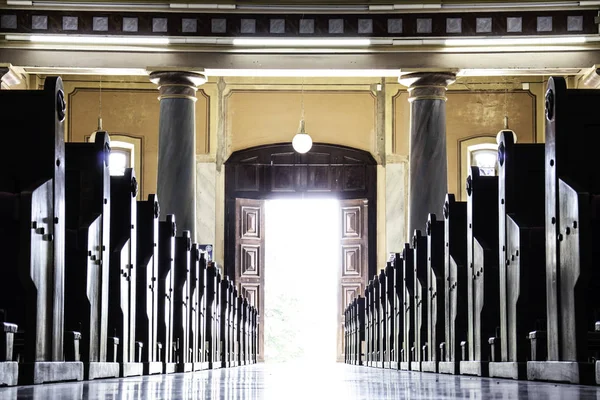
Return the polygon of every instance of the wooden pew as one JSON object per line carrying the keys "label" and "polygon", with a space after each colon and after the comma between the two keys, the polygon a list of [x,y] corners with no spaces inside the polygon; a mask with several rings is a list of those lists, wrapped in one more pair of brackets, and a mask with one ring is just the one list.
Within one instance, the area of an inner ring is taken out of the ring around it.
{"label": "wooden pew", "polygon": [[364,365],[364,359],[365,337],[366,332],[365,325],[365,297],[360,296],[356,299],[356,303],[354,309],[354,318],[355,322],[354,327],[354,333],[353,346],[354,347],[352,364],[356,365]]}
{"label": "wooden pew", "polygon": [[228,368],[230,365],[230,351],[229,332],[231,328],[230,319],[230,282],[228,277],[225,275],[221,281],[220,288],[220,344],[219,344],[221,359],[221,364],[222,368]]}
{"label": "wooden pew", "polygon": [[0,384],[37,383],[83,379],[83,364],[79,362],[64,363],[64,295],[65,247],[65,155],[64,140],[65,98],[62,80],[58,77],[46,77],[43,90],[0,90],[2,121],[9,131],[3,137],[0,183],[0,212],[2,216],[0,227],[0,249],[4,258],[3,277],[0,283],[0,303],[2,328],[0,334],[4,356],[0,360]]}
{"label": "wooden pew", "polygon": [[[65,351],[67,361],[82,361],[84,365],[84,379],[119,377],[119,363],[107,361],[109,272],[110,266],[109,248],[110,234],[110,175],[108,165],[110,150],[110,141],[107,132],[96,132],[93,143],[65,143],[66,167],[66,247],[65,280]],[[81,336],[81,340],[74,340],[74,336]],[[72,346],[78,343],[78,349]]]}
{"label": "wooden pew", "polygon": [[208,347],[207,352],[207,359],[210,369],[217,369],[221,367],[219,354],[220,350],[219,348],[220,344],[218,332],[220,332],[219,319],[219,315],[220,311],[218,305],[218,287],[220,283],[218,281],[218,270],[214,263],[209,262],[207,266],[206,294],[207,298],[206,307],[207,318],[206,323],[206,339]]}
{"label": "wooden pew", "polygon": [[175,272],[174,276],[173,329],[173,340],[175,344],[175,360],[177,372],[188,372],[192,371],[193,365],[190,359],[189,324],[190,280],[191,257],[192,243],[189,231],[183,230],[181,236],[175,237],[175,257],[174,264]]}
{"label": "wooden pew", "polygon": [[219,347],[222,340],[220,327],[221,327],[223,322],[221,316],[222,309],[224,305],[221,299],[222,284],[223,278],[220,268],[217,268],[216,293],[215,300],[216,298],[216,321],[215,326],[216,338],[217,352],[216,350],[217,362],[215,363],[217,367],[222,365],[222,354]]}
{"label": "wooden pew", "polygon": [[600,270],[597,266],[599,247],[594,239],[598,234],[598,195],[600,191],[600,178],[595,163],[600,136],[598,130],[600,115],[597,110],[600,102],[600,90],[589,90],[567,89],[564,78],[551,77],[548,82],[546,94],[546,114],[545,171],[546,203],[545,218],[546,246],[547,361],[528,362],[527,369],[528,379],[587,383],[594,382],[594,367],[593,360],[598,358],[599,344],[598,332],[594,332],[599,312]]}
{"label": "wooden pew", "polygon": [[109,342],[108,352],[110,361],[118,361],[121,367],[120,372],[121,377],[143,375],[143,365],[139,357],[141,348],[136,348],[136,335],[135,331],[136,313],[136,275],[137,271],[136,254],[136,241],[137,205],[136,198],[138,190],[137,181],[133,169],[127,168],[123,176],[111,176],[110,203],[110,256],[108,332],[113,335]]}
{"label": "wooden pew", "polygon": [[236,299],[237,309],[242,311],[237,313],[236,317],[238,329],[236,333],[236,338],[235,342],[237,347],[237,357],[238,365],[248,365],[250,356],[248,353],[249,349],[249,337],[250,333],[249,320],[249,307],[244,307],[244,299],[240,293]]}
{"label": "wooden pew", "polygon": [[373,345],[372,365],[370,365],[374,367],[382,367],[380,356],[381,352],[381,323],[380,312],[381,314],[380,305],[380,289],[379,276],[375,275],[373,280],[372,301],[372,317]]}
{"label": "wooden pew", "polygon": [[487,342],[490,337],[495,337],[499,326],[499,296],[498,245],[499,241],[498,226],[498,178],[494,176],[481,176],[477,167],[471,167],[471,172],[467,180],[467,261],[469,274],[468,285],[468,334],[465,346],[468,347],[467,355],[468,361],[462,360],[460,366],[460,374],[466,375],[489,376],[490,349]]}
{"label": "wooden pew", "polygon": [[231,359],[232,366],[237,366],[244,365],[239,356],[241,348],[239,340],[239,333],[243,330],[244,336],[246,333],[245,327],[243,325],[246,310],[238,303],[239,296],[238,291],[234,284],[232,283],[231,305],[232,311],[232,329],[230,334],[231,350],[230,361]]}
{"label": "wooden pew", "polygon": [[247,347],[248,353],[246,358],[247,360],[247,365],[254,364],[254,346],[253,342],[254,338],[254,320],[255,310],[253,306],[248,301],[247,331],[248,329],[248,343]]}
{"label": "wooden pew", "polygon": [[345,359],[345,363],[351,364],[354,356],[354,311],[355,299],[353,299],[351,303],[346,307],[344,319],[345,323],[345,343],[344,349]]}
{"label": "wooden pew", "polygon": [[201,259],[201,253],[198,247],[197,243],[193,243],[190,253],[189,295],[188,312],[188,328],[189,357],[188,361],[192,364],[192,371],[200,370],[199,355],[199,343],[200,337],[198,329],[199,325],[199,296],[198,292],[199,278],[199,263]]}
{"label": "wooden pew", "polygon": [[350,309],[350,305],[347,305],[344,311],[344,328],[343,326],[344,337],[343,341],[344,345],[344,351],[343,349],[344,357],[344,363],[350,364],[350,359],[351,349],[350,351],[351,344],[350,329],[351,322]]}
{"label": "wooden pew", "polygon": [[378,302],[378,319],[379,333],[378,337],[379,347],[379,353],[377,365],[380,368],[386,368],[386,357],[388,349],[387,337],[388,333],[387,324],[387,279],[384,268],[379,273],[379,296],[377,300]]}
{"label": "wooden pew", "polygon": [[427,309],[428,305],[427,274],[428,265],[427,240],[427,236],[423,236],[420,230],[416,230],[413,237],[414,259],[414,303],[415,311],[414,315],[415,343],[412,351],[411,360],[412,358],[411,370],[416,371],[421,371],[421,364],[423,360],[423,354],[428,338]]}
{"label": "wooden pew", "polygon": [[364,292],[365,296],[365,366],[371,366],[372,354],[372,346],[373,342],[372,337],[372,303],[371,299],[372,285],[372,280],[369,280]]}
{"label": "wooden pew", "polygon": [[250,312],[251,306],[247,298],[244,298],[242,304],[246,314],[244,318],[245,319],[244,324],[245,333],[244,338],[243,348],[244,356],[244,365],[249,365],[251,362],[251,347],[250,345],[251,341],[251,337],[247,319]]}
{"label": "wooden pew", "polygon": [[208,369],[208,364],[206,360],[206,284],[206,262],[205,253],[199,249],[198,245],[194,243],[192,246],[192,270],[191,279],[192,285],[191,289],[194,307],[191,311],[191,323],[190,338],[194,355],[192,360],[193,366],[193,370],[196,371]]}
{"label": "wooden pew", "polygon": [[402,356],[400,362],[400,370],[410,370],[413,359],[411,350],[414,346],[415,340],[415,309],[414,300],[415,296],[414,283],[414,251],[407,242],[403,250],[401,261],[402,270],[403,310],[403,337]]}
{"label": "wooden pew", "polygon": [[251,359],[251,364],[256,364],[258,357],[258,334],[259,336],[258,328],[259,330],[258,323],[258,317],[259,319],[258,309],[253,304],[252,309],[252,317],[251,321],[252,333]]}
{"label": "wooden pew", "polygon": [[444,250],[444,233],[445,226],[443,221],[438,220],[435,214],[429,214],[428,221],[426,226],[427,240],[427,291],[428,301],[426,314],[428,326],[427,341],[426,349],[424,349],[423,360],[421,366],[423,372],[438,372],[438,363],[442,361],[439,346],[444,341],[445,329],[445,309]]}
{"label": "wooden pew", "polygon": [[136,294],[137,298],[136,307],[136,340],[143,343],[142,355],[143,371],[144,375],[159,374],[163,372],[163,365],[159,362],[158,345],[158,299],[159,295],[158,284],[158,252],[160,208],[156,194],[150,194],[147,201],[137,201],[137,254],[138,270],[136,275],[137,281]]}
{"label": "wooden pew", "polygon": [[467,314],[468,310],[468,299],[467,245],[467,206],[466,202],[456,202],[454,194],[447,194],[444,205],[443,211],[445,223],[444,228],[444,238],[445,243],[444,250],[444,270],[445,282],[444,286],[445,308],[445,340],[440,346],[440,355],[439,372],[446,374],[459,374],[461,359],[467,359],[461,355],[461,340],[467,336],[468,332]]}
{"label": "wooden pew", "polygon": [[404,284],[403,286],[404,276],[403,262],[400,253],[395,253],[392,263],[394,270],[394,353],[394,361],[391,362],[391,369],[400,369],[400,363],[402,362],[404,341]]}
{"label": "wooden pew", "polygon": [[[394,321],[395,313],[395,271],[391,262],[387,262],[385,271],[386,281],[386,286],[385,307],[386,313],[385,317],[386,321],[386,330],[385,343],[386,349],[384,361],[384,368],[392,368],[392,362],[396,361],[394,356],[395,352],[395,325]],[[359,329],[355,328],[357,338],[355,339],[358,346],[360,344],[359,333]],[[360,295],[354,306],[355,308],[359,308]],[[356,320],[357,328],[361,321]]]}
{"label": "wooden pew", "polygon": [[[500,338],[490,338],[492,361],[489,366],[490,376],[517,379],[526,379],[527,361],[530,357],[528,338],[530,332],[545,328],[546,303],[544,294],[545,290],[545,277],[544,208],[540,206],[545,202],[544,172],[544,144],[515,144],[515,137],[512,131],[506,130],[499,133],[498,163],[499,169],[499,228]],[[500,346],[500,359],[496,358]]]}
{"label": "wooden pew", "polygon": [[159,344],[159,359],[163,364],[163,373],[172,373],[176,372],[176,366],[174,357],[173,344],[174,281],[175,271],[174,265],[175,251],[176,224],[174,215],[168,213],[164,221],[159,221],[158,263],[158,331],[157,340]]}

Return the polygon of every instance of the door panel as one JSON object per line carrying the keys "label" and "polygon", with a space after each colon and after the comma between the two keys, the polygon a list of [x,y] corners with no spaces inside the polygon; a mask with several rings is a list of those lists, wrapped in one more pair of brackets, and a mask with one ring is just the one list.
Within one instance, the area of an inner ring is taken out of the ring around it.
{"label": "door panel", "polygon": [[344,362],[344,333],[343,329],[344,323],[344,311],[347,305],[362,293],[366,285],[368,274],[368,201],[363,199],[340,201],[341,231],[340,245],[341,249],[339,274],[340,278],[338,308],[337,351],[337,362]]}
{"label": "door panel", "polygon": [[238,198],[236,202],[236,233],[235,282],[239,285],[242,295],[248,299],[249,304],[255,307],[258,311],[258,340],[259,344],[257,357],[259,362],[264,361],[264,331],[263,327],[264,315],[264,306],[263,302],[264,292],[265,228],[264,201]]}

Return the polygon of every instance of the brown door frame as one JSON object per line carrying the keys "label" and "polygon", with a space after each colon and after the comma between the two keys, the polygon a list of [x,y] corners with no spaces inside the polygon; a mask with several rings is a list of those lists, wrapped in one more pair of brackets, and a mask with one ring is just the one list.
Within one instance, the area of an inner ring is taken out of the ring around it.
{"label": "brown door frame", "polygon": [[377,217],[377,163],[369,152],[340,145],[315,143],[309,152],[305,154],[296,153],[293,149],[291,143],[281,143],[254,147],[234,152],[225,163],[225,246],[224,263],[225,273],[233,280],[236,276],[236,198],[262,200],[289,198],[335,198],[340,200],[355,199],[366,199],[368,203],[368,276],[376,275],[377,233],[376,223]]}

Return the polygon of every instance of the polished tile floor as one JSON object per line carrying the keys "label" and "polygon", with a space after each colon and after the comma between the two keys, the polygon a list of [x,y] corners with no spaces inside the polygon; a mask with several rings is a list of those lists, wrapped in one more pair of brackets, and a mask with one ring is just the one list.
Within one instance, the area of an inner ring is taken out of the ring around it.
{"label": "polished tile floor", "polygon": [[382,370],[338,364],[322,365],[300,364],[262,364],[223,370],[133,378],[103,380],[78,383],[62,383],[12,388],[0,388],[0,400],[25,399],[95,399],[127,400],[160,399],[168,400],[185,399],[266,400],[325,399],[329,400],[354,399],[376,400],[383,399],[509,399],[523,398],[563,400],[568,399],[600,399],[600,387],[580,386],[533,382],[518,382],[506,380],[460,377]]}

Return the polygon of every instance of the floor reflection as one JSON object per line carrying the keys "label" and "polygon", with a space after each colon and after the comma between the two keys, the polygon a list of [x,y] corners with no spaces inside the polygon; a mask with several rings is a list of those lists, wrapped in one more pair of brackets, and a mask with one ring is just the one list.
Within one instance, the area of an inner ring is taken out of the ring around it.
{"label": "floor reflection", "polygon": [[600,387],[492,379],[486,379],[382,370],[363,367],[355,367],[338,364],[318,365],[314,363],[288,363],[259,365],[229,369],[203,372],[103,380],[74,383],[62,383],[12,388],[0,388],[0,400],[49,399],[84,400],[131,400],[154,399],[174,400],[185,399],[261,400],[338,399],[374,400],[381,399],[502,399],[533,398],[542,400],[589,399],[600,400]]}

